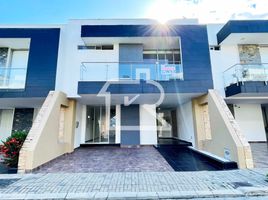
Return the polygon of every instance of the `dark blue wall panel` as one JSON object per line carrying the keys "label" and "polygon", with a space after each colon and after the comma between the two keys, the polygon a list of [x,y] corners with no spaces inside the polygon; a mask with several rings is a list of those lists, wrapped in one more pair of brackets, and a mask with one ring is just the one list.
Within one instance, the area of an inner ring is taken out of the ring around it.
{"label": "dark blue wall panel", "polygon": [[224,26],[218,33],[217,35],[217,39],[219,44],[224,40],[232,33],[267,33],[268,31],[268,20],[229,20]]}
{"label": "dark blue wall panel", "polygon": [[8,28],[4,29],[0,29],[0,38],[29,38],[31,39],[29,55],[27,73],[26,85],[24,90],[0,90],[0,98],[27,97],[46,97],[49,91],[55,89],[55,85],[57,64],[59,42],[60,30],[59,28],[34,29],[12,28]]}
{"label": "dark blue wall panel", "polygon": [[[134,126],[138,128],[136,129],[139,129],[140,122],[139,109],[139,105],[137,105],[123,106],[122,104],[121,109],[121,126],[127,127],[128,126]],[[140,130],[124,130],[121,130],[121,145],[140,145]]]}
{"label": "dark blue wall panel", "polygon": [[[200,81],[196,80],[182,81],[178,80],[175,80],[171,81],[158,81],[161,85],[166,93],[206,93],[208,90],[207,85],[208,85],[212,82],[209,80]],[[108,92],[111,92],[111,94],[139,94],[154,93],[158,93],[160,92],[158,88],[153,85],[149,84],[148,85],[145,81],[141,81],[140,84],[113,84],[108,88]],[[78,84],[78,94],[97,94],[101,89],[105,83],[106,82],[84,81],[80,81]]]}
{"label": "dark blue wall panel", "polygon": [[[184,81],[168,81],[171,83],[162,83],[163,85],[168,86],[167,89],[173,92],[178,90],[183,93],[200,92],[207,92],[208,89],[212,89],[213,85],[209,49],[208,42],[207,29],[205,25],[175,25],[167,27],[158,26],[140,25],[86,25],[82,26],[81,35],[83,37],[139,37],[162,36],[176,36],[180,37],[181,41],[182,57],[182,61],[184,77]],[[79,86],[84,88],[78,88],[78,93],[83,94],[81,93],[92,92],[85,88],[92,86],[86,86],[86,84],[92,84],[90,83],[79,84]],[[98,83],[95,87],[96,88],[100,87]]]}
{"label": "dark blue wall panel", "polygon": [[268,85],[263,81],[251,81],[247,82],[244,82],[243,85],[240,81],[238,84],[233,84],[227,87],[225,91],[227,97],[232,96],[238,94],[244,94],[249,93],[257,95],[261,93],[268,93]]}

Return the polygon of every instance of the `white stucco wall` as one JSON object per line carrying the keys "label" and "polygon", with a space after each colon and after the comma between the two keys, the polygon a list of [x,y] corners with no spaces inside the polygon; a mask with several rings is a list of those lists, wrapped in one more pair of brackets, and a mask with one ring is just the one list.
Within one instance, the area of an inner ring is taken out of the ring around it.
{"label": "white stucco wall", "polygon": [[234,112],[235,118],[239,125],[243,133],[248,141],[266,141],[266,137],[263,119],[262,113],[261,106],[260,104],[237,104],[235,105],[234,106]]}
{"label": "white stucco wall", "polygon": [[268,46],[264,46],[266,47],[260,47],[260,48],[259,51],[260,49],[261,62],[264,63],[268,63]]}
{"label": "white stucco wall", "polygon": [[116,144],[120,144],[121,138],[121,127],[120,129],[121,125],[121,105],[116,105],[116,123],[115,138],[115,142]]}
{"label": "white stucco wall", "polygon": [[[56,83],[56,90],[62,91],[66,93],[68,97],[73,97],[77,96],[77,86],[80,79],[80,68],[82,62],[119,62],[119,44],[114,44],[114,50],[78,50],[78,45],[85,45],[85,44],[81,37],[81,25],[83,25],[82,21],[78,20],[73,20],[61,29],[61,33],[59,47],[59,52],[57,72]],[[98,75],[103,78],[106,78],[101,70],[101,69],[106,70],[104,63],[102,66],[99,63],[98,70],[95,69],[95,76],[90,78],[99,79]],[[113,75],[109,78],[113,78],[117,76],[116,71],[117,64],[113,64],[112,70],[108,71]],[[91,45],[97,45],[96,43]]]}
{"label": "white stucco wall", "polygon": [[177,108],[177,121],[178,133],[179,139],[187,141],[192,143],[195,148],[195,143],[194,128],[193,121],[192,106],[192,102],[190,101],[188,102],[183,104],[178,107]]}
{"label": "white stucco wall", "polygon": [[[214,89],[217,89],[223,97],[225,97],[224,84],[224,77],[223,72],[230,67],[240,62],[239,58],[239,54],[237,45],[221,45],[221,49],[220,51],[210,50],[210,55],[212,71],[214,87]],[[223,25],[213,24],[207,26],[209,43],[210,47],[212,45],[218,45],[217,40],[217,34]]]}
{"label": "white stucco wall", "polygon": [[83,120],[82,119],[83,105],[82,105],[79,103],[77,103],[76,106],[76,124],[74,138],[74,148],[76,148],[80,146],[82,131]]}
{"label": "white stucco wall", "polygon": [[13,122],[14,113],[14,109],[2,109],[4,110],[0,110],[0,144],[2,143],[1,140],[5,141],[5,139],[11,135]]}
{"label": "white stucco wall", "polygon": [[140,105],[140,144],[143,145],[152,145],[157,144],[157,134],[156,115],[156,106],[154,105],[147,105],[143,104],[145,105]]}

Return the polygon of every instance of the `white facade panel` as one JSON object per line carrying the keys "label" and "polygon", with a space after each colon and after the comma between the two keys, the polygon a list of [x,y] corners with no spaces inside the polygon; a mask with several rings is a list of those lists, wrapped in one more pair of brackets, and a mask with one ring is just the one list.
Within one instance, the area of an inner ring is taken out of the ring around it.
{"label": "white facade panel", "polygon": [[237,104],[235,105],[234,106],[234,112],[235,118],[239,125],[244,135],[248,141],[266,141],[266,136],[263,119],[262,113],[261,106],[260,104]]}
{"label": "white facade panel", "polygon": [[268,46],[264,46],[266,47],[260,47],[260,48],[259,51],[260,49],[261,62],[264,63],[268,63]]}
{"label": "white facade panel", "polygon": [[157,144],[157,133],[156,114],[156,106],[154,105],[149,105],[143,104],[145,105],[140,105],[140,144],[143,145],[153,145]]}
{"label": "white facade panel", "polygon": [[76,108],[76,112],[75,127],[74,144],[74,148],[76,148],[80,146],[81,139],[82,127],[82,115],[83,105],[82,105],[79,103],[77,103]]}
{"label": "white facade panel", "polygon": [[121,140],[121,127],[120,129],[121,125],[121,105],[116,105],[116,122],[115,137],[115,142],[116,144],[120,144]]}
{"label": "white facade panel", "polygon": [[239,56],[238,47],[235,45],[222,45],[220,51],[218,51],[210,50],[210,54],[212,71],[213,78],[214,88],[215,89],[219,90],[221,95],[225,96],[224,86],[226,81],[227,81],[227,77],[224,77],[224,71],[231,67],[232,66],[239,63]]}
{"label": "white facade panel", "polygon": [[193,121],[192,108],[192,102],[190,101],[181,105],[177,108],[177,115],[178,133],[179,139],[187,141],[192,143],[193,147],[195,147],[195,141]]}
{"label": "white facade panel", "polygon": [[[82,24],[77,21],[71,21],[73,22],[68,24],[63,28],[61,30],[61,34],[59,48],[59,52],[57,72],[56,85],[56,89],[65,92],[69,97],[73,97],[77,96],[77,90],[78,82],[82,76],[81,71],[81,63],[84,62],[102,62],[100,63],[109,62],[119,62],[119,44],[114,44],[114,50],[90,50],[88,49],[78,50],[78,45],[85,45],[85,44],[81,37],[81,26]],[[108,65],[102,64],[89,64],[88,71],[86,74],[85,71],[83,76],[90,76],[93,66],[94,68],[94,76],[94,80],[100,80],[106,78],[105,74],[106,66]],[[116,78],[118,71],[117,69],[118,65],[114,63],[109,69],[111,73],[112,78]],[[91,45],[97,45],[96,43]],[[84,77],[89,78],[91,77]]]}
{"label": "white facade panel", "polygon": [[12,109],[2,109],[4,110],[0,110],[0,138],[0,143],[2,143],[1,140],[5,141],[6,138],[10,136],[12,132],[13,118],[14,114],[14,110]]}

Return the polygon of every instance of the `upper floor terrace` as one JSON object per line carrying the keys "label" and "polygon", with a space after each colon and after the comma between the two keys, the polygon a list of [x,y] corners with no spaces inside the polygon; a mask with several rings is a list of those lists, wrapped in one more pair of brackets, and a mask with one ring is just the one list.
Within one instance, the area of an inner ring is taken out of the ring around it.
{"label": "upper floor terrace", "polygon": [[[217,35],[218,44],[221,46],[221,58],[217,58],[222,61],[225,65],[222,75],[224,83],[225,93],[227,97],[235,96],[246,97],[251,97],[262,96],[268,94],[267,78],[268,78],[267,68],[268,58],[268,20],[244,20],[240,21],[230,21],[221,28]],[[221,63],[217,63],[218,67],[222,65]]]}
{"label": "upper floor terrace", "polygon": [[57,66],[58,52],[60,32],[60,28],[51,27],[49,28],[40,26],[35,28],[31,27],[13,26],[15,27],[7,26],[5,27],[1,26],[0,29],[0,97],[5,98],[13,98],[38,97],[36,98],[46,97],[49,91],[55,89],[56,72]]}
{"label": "upper floor terrace", "polygon": [[[131,80],[154,80],[165,86],[167,92],[174,93],[205,93],[209,88],[213,88],[208,46],[207,31],[205,25],[191,24],[169,24],[165,25],[153,24],[140,24],[138,19],[135,24],[126,24],[118,22],[103,24],[87,24],[83,23],[81,27],[81,35],[83,50],[88,52],[87,56],[83,56],[83,60],[79,63],[80,71],[78,82],[78,95],[93,94],[97,94],[106,81]],[[107,51],[110,51],[114,58],[110,58]],[[118,89],[126,86],[118,85]],[[124,90],[117,90],[119,94]],[[101,56],[101,50],[105,56]],[[110,46],[109,50],[104,50]],[[129,91],[125,90],[126,94]]]}

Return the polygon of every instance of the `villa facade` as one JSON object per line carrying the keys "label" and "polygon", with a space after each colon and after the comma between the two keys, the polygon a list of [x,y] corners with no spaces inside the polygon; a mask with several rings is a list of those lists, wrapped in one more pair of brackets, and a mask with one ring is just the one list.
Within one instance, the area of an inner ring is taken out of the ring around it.
{"label": "villa facade", "polygon": [[117,144],[123,147],[138,147],[142,145],[158,145],[166,138],[172,138],[189,144],[197,151],[237,163],[240,168],[252,168],[253,162],[249,142],[267,142],[267,110],[268,96],[267,75],[268,43],[267,39],[268,29],[268,21],[230,21],[226,24],[215,24],[201,25],[195,20],[174,20],[162,26],[153,20],[136,19],[138,20],[70,20],[66,25],[52,26],[0,26],[0,136],[2,140],[18,129],[30,132],[20,153],[19,168],[21,172],[32,170],[63,154],[70,153],[81,145],[100,144]]}

